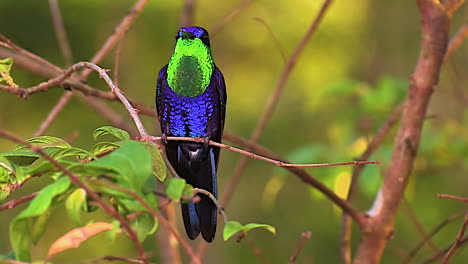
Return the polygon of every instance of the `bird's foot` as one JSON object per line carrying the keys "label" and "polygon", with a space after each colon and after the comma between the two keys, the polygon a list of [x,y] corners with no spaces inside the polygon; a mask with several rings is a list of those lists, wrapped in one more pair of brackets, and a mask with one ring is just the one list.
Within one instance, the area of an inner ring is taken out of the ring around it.
{"label": "bird's foot", "polygon": [[204,148],[208,148],[210,144],[209,145],[210,141],[210,138],[208,137],[204,137],[203,140],[203,146]]}
{"label": "bird's foot", "polygon": [[161,142],[165,145],[167,145],[168,140],[167,139],[167,135],[164,133],[162,133],[161,136]]}

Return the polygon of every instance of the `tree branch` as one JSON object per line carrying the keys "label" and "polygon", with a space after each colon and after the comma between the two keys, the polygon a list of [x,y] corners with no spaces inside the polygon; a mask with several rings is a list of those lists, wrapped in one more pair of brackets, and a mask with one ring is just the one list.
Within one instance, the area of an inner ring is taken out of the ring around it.
{"label": "tree branch", "polygon": [[435,0],[417,0],[422,20],[422,35],[420,56],[414,72],[410,80],[409,91],[403,111],[399,130],[395,139],[391,161],[382,186],[370,212],[370,216],[363,233],[354,263],[379,263],[386,244],[393,231],[394,220],[414,163],[420,141],[422,128],[433,88],[438,82],[440,70],[447,47],[450,20],[445,11]]}
{"label": "tree branch", "polygon": [[455,241],[452,245],[447,253],[444,257],[442,261],[442,264],[444,264],[448,263],[448,261],[458,247],[462,238],[463,238],[466,228],[468,224],[468,213],[465,217],[464,221],[457,236]]}
{"label": "tree branch", "polygon": [[[403,104],[399,104],[393,111],[388,118],[380,128],[372,140],[368,145],[364,153],[356,160],[367,160],[377,149],[383,141],[385,137],[400,118],[403,107]],[[351,263],[351,245],[352,227],[352,223],[350,218],[347,214],[343,214],[342,218],[341,235],[341,240],[340,253],[343,263]],[[362,165],[354,166],[351,178],[351,182],[349,187],[347,201],[353,203],[355,197],[355,193],[359,182],[359,178],[364,168]]]}
{"label": "tree branch", "polygon": [[35,192],[30,194],[7,202],[0,206],[0,212],[2,212],[2,211],[14,208],[19,205],[23,203],[27,202],[33,199],[37,196],[38,192]]}
{"label": "tree branch", "polygon": [[296,262],[297,258],[301,251],[306,241],[311,239],[312,235],[313,234],[309,231],[307,232],[305,232],[301,233],[301,239],[297,246],[297,247],[293,254],[290,258],[288,263],[291,264],[297,263]]}

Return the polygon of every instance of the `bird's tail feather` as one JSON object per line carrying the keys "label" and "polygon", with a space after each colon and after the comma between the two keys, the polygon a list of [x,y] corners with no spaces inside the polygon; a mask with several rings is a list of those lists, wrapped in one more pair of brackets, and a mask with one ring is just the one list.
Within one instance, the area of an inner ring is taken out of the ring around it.
{"label": "bird's tail feather", "polygon": [[[218,154],[220,151],[211,146],[206,146],[200,143],[184,142],[185,143],[172,142],[168,142],[167,148],[168,157],[172,164],[177,164],[175,168],[180,177],[184,178],[187,182],[195,187],[208,191],[217,197],[217,190],[216,173]],[[217,207],[209,197],[203,194],[198,194],[201,198],[198,203],[190,202],[182,205],[182,213],[186,232],[190,239],[195,239],[201,231],[204,239],[208,242],[212,242],[216,233],[217,213]]]}

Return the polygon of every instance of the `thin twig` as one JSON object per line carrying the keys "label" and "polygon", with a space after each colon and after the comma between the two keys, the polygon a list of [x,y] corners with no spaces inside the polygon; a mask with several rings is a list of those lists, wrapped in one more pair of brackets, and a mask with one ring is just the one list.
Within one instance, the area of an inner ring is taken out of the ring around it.
{"label": "thin twig", "polygon": [[222,215],[224,223],[228,223],[228,219],[225,213],[224,209],[220,204],[214,195],[208,191],[198,188],[194,188],[193,191],[194,192],[193,194],[194,196],[199,193],[203,194],[209,197],[215,205],[217,208],[219,213]]}
{"label": "thin twig", "polygon": [[[57,0],[49,0],[49,4],[51,11],[52,18],[56,36],[62,55],[64,58],[66,67],[70,67],[73,62],[73,58],[70,44],[68,40],[65,28],[63,22],[59,6]],[[61,112],[71,99],[74,94],[70,91],[66,91],[62,96],[57,103],[52,109],[47,116],[45,120],[41,123],[40,128],[36,131],[34,135],[35,137],[43,135],[56,118],[60,112]]]}
{"label": "thin twig", "polygon": [[287,57],[283,47],[280,41],[276,36],[271,28],[262,18],[258,17],[254,17],[253,20],[258,22],[264,26],[268,32],[271,38],[274,42],[278,51],[280,54],[285,64],[286,62],[287,64]]}
{"label": "thin twig", "polygon": [[448,194],[438,194],[437,197],[440,198],[444,198],[460,201],[467,203],[468,203],[468,198],[464,197],[457,196]]}
{"label": "thin twig", "polygon": [[402,209],[404,213],[421,236],[423,238],[429,237],[430,238],[426,241],[428,246],[432,251],[437,252],[441,250],[435,245],[430,236],[428,236],[428,233],[423,226],[409,203],[406,198],[403,198],[402,203]]}
{"label": "thin twig", "polygon": [[[357,161],[334,163],[319,163],[299,164],[289,163],[278,160],[273,159],[256,154],[252,153],[252,152],[237,148],[232,146],[202,138],[184,137],[167,137],[166,139],[170,141],[186,141],[202,143],[206,143],[210,145],[218,147],[239,153],[250,158],[264,161],[270,163],[274,164],[280,167],[298,167],[296,168],[305,167],[321,167],[342,166],[354,165],[377,164],[380,162],[376,161]],[[148,137],[154,141],[161,141],[161,137]]]}
{"label": "thin twig", "polygon": [[143,260],[134,258],[121,257],[117,256],[104,256],[95,260],[91,261],[91,263],[102,263],[102,261],[120,261],[130,263],[135,263],[140,264],[144,263]]}
{"label": "thin twig", "polygon": [[34,192],[25,196],[12,200],[0,206],[0,212],[2,212],[2,211],[14,208],[19,205],[23,203],[27,202],[33,199],[37,196],[38,192]]}
{"label": "thin twig", "polygon": [[[101,48],[94,56],[91,60],[92,63],[99,63],[105,56],[114,46],[125,34],[125,33],[130,27],[149,1],[150,0],[139,0],[132,8],[129,12],[121,22],[114,30],[112,35],[108,37],[108,38]],[[91,73],[91,69],[85,69],[82,73],[82,77],[86,79],[89,75]]]}
{"label": "thin twig", "polygon": [[228,23],[235,17],[243,10],[251,4],[254,0],[245,0],[242,2],[227,14],[216,24],[209,31],[211,35],[212,36],[220,32],[224,26]]}
{"label": "thin twig", "polygon": [[465,217],[464,221],[457,236],[455,241],[445,256],[442,261],[442,264],[444,264],[448,263],[448,261],[458,247],[459,244],[464,235],[466,228],[468,224],[468,213]]}
{"label": "thin twig", "polygon": [[299,255],[306,241],[311,239],[312,235],[313,234],[309,231],[301,233],[301,239],[298,244],[294,252],[290,258],[289,259],[289,264],[293,264],[296,263],[297,258]]}
{"label": "thin twig", "polygon": [[65,65],[68,67],[72,65],[73,61],[73,58],[71,49],[70,44],[68,40],[65,28],[57,0],[49,0],[49,4],[51,11],[52,18],[55,32],[60,49],[65,61]]}
{"label": "thin twig", "polygon": [[46,118],[41,124],[38,130],[34,133],[34,137],[40,136],[43,135],[53,122],[61,111],[68,103],[71,99],[74,93],[70,91],[66,91],[49,113]]}
{"label": "thin twig", "polygon": [[195,0],[185,0],[182,9],[180,20],[180,26],[183,27],[194,25],[194,16],[195,4]]}
{"label": "thin twig", "polygon": [[[446,254],[452,247],[454,245],[450,245],[450,246],[439,252],[435,254],[426,260],[421,263],[423,264],[427,264],[432,263],[436,261]],[[458,249],[466,244],[468,244],[468,236],[465,236],[464,238],[460,240],[458,244]]]}
{"label": "thin twig", "polygon": [[409,264],[412,259],[428,240],[435,236],[435,235],[447,225],[454,221],[460,217],[464,216],[467,212],[463,211],[459,213],[451,216],[445,219],[439,224],[430,232],[429,232],[427,236],[420,241],[408,254],[406,258],[401,262],[404,264]]}
{"label": "thin twig", "polygon": [[[256,143],[260,137],[272,115],[274,110],[275,109],[288,79],[299,57],[310,39],[316,30],[322,20],[332,1],[333,0],[325,0],[324,3],[300,42],[286,64],[281,74],[278,82],[273,93],[270,97],[266,105],[262,115],[255,128],[251,136],[251,141]],[[236,166],[233,177],[231,178],[230,182],[221,199],[222,205],[227,206],[228,205],[236,188],[237,187],[249,161],[249,157],[243,157]]]}
{"label": "thin twig", "polygon": [[[362,227],[367,217],[361,213],[345,200],[336,195],[332,190],[319,181],[304,169],[293,167],[283,167],[292,173],[296,176],[302,181],[306,184],[311,186],[315,188],[327,197],[339,207],[348,214]],[[274,153],[270,150],[253,142],[226,132],[224,132],[224,139],[236,144],[243,146],[255,152],[283,162],[288,162],[285,158],[278,155]]]}
{"label": "thin twig", "polygon": [[59,73],[63,70],[60,67],[56,66],[48,61],[35,54],[28,51],[16,45],[10,40],[4,36],[5,35],[0,34],[0,39],[4,41],[0,41],[0,46],[4,46],[5,47],[16,51],[25,56],[30,58],[39,63],[42,64],[43,67],[46,66],[56,72],[54,73]]}
{"label": "thin twig", "polygon": [[15,264],[32,264],[28,262],[17,261],[19,260],[4,259],[0,259],[0,263]]}
{"label": "thin twig", "polygon": [[268,264],[269,262],[262,252],[262,251],[260,248],[256,246],[255,241],[253,238],[249,238],[251,239],[248,239],[247,244],[251,249],[255,256],[257,256],[262,264]]}
{"label": "thin twig", "polygon": [[120,222],[123,227],[127,232],[130,239],[131,239],[137,250],[141,259],[143,260],[145,264],[149,263],[145,252],[141,244],[138,240],[138,238],[135,232],[131,227],[129,223],[125,219],[125,218],[118,213],[115,208],[107,204],[101,199],[99,195],[82,182],[80,178],[69,170],[56,160],[50,156],[41,148],[24,141],[13,134],[13,133],[0,129],[0,136],[8,139],[19,144],[24,145],[33,151],[41,155],[45,159],[47,160],[54,166],[66,175],[68,176],[71,182],[80,188],[84,189],[87,195],[91,197],[105,212],[113,217]]}
{"label": "thin twig", "polygon": [[[393,111],[381,127],[368,145],[364,153],[356,160],[365,160],[369,159],[372,154],[376,151],[392,128],[400,118],[403,107],[403,104],[399,104]],[[342,218],[341,235],[341,240],[340,253],[343,263],[350,264],[351,262],[351,246],[352,226],[352,222],[350,218],[347,214],[343,214]],[[356,190],[359,182],[359,178],[364,168],[361,164],[357,166],[353,167],[353,173],[352,171],[351,182],[348,191],[347,202],[353,203],[355,196]]]}
{"label": "thin twig", "polygon": [[453,15],[458,8],[466,1],[464,0],[445,0],[445,8],[447,13],[449,17],[453,16]]}
{"label": "thin twig", "polygon": [[447,61],[453,53],[463,42],[468,36],[468,24],[464,24],[457,32],[454,37],[450,40],[447,50],[447,51],[444,58],[444,62],[448,62]]}

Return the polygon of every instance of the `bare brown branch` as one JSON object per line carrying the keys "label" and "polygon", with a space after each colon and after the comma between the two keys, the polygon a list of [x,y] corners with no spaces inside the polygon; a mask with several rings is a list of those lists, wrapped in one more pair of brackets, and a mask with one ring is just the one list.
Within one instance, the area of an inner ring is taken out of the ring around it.
{"label": "bare brown branch", "polygon": [[[372,154],[376,151],[383,141],[385,137],[399,119],[403,108],[403,104],[399,104],[395,109],[390,115],[369,144],[364,152],[357,160],[365,160],[369,159]],[[342,226],[340,253],[343,263],[351,263],[351,247],[352,223],[350,218],[347,214],[343,214],[342,219]],[[360,175],[365,167],[361,165],[353,167],[353,170],[347,198],[348,202],[353,203]]]}
{"label": "bare brown branch", "polygon": [[0,212],[2,212],[2,211],[14,208],[19,205],[23,203],[27,202],[33,199],[37,196],[38,192],[35,192],[28,195],[12,200],[0,206]]}
{"label": "bare brown branch", "polygon": [[220,21],[212,27],[209,31],[212,36],[216,34],[221,31],[224,26],[228,23],[252,3],[255,0],[244,0],[237,6],[231,11],[223,17],[221,21]]}
{"label": "bare brown branch", "polygon": [[[108,37],[108,38],[101,48],[94,56],[90,61],[95,64],[99,63],[116,44],[125,34],[125,33],[130,27],[141,12],[149,1],[147,0],[139,0],[131,9],[128,14],[114,30],[112,35]],[[92,71],[89,69],[85,69],[82,73],[82,78],[86,79]]]}
{"label": "bare brown branch", "polygon": [[[264,111],[251,136],[251,141],[255,143],[258,141],[273,113],[288,79],[297,61],[306,45],[316,30],[322,20],[332,1],[330,0],[326,0],[322,6],[319,12],[312,22],[302,39],[289,59],[283,70],[273,93],[270,97]],[[249,157],[243,157],[237,165],[233,176],[221,199],[223,205],[227,206],[232,197],[233,193],[237,186],[249,160]]]}
{"label": "bare brown branch", "polygon": [[67,90],[50,112],[47,116],[45,120],[42,122],[38,130],[34,133],[34,137],[35,137],[43,135],[53,122],[62,110],[68,103],[71,99],[73,95],[73,92]]}
{"label": "bare brown branch", "polygon": [[460,201],[467,203],[468,203],[468,198],[458,196],[447,194],[438,194],[437,197],[440,198],[444,198]]}
{"label": "bare brown branch", "polygon": [[403,110],[400,127],[394,142],[393,152],[390,165],[379,193],[370,212],[370,216],[363,233],[354,263],[379,263],[384,249],[393,230],[395,216],[409,178],[417,152],[421,136],[422,127],[425,119],[427,109],[434,87],[438,82],[440,70],[447,47],[450,20],[442,6],[431,0],[417,0],[422,22],[422,35],[420,55],[414,72],[410,80],[409,91]]}
{"label": "bare brown branch", "polygon": [[465,24],[459,29],[455,35],[451,40],[447,49],[447,51],[444,58],[444,62],[448,61],[448,60],[453,53],[463,42],[468,36],[468,24]]}
{"label": "bare brown branch", "polygon": [[428,235],[419,242],[415,247],[415,248],[410,251],[408,255],[402,262],[403,263],[409,263],[412,259],[428,240],[435,236],[435,235],[447,225],[459,218],[463,216],[467,212],[463,211],[455,215],[453,215],[445,219],[432,230],[428,234]]}
{"label": "bare brown branch", "polygon": [[292,264],[296,263],[297,258],[299,255],[306,241],[311,239],[312,235],[313,234],[309,231],[301,233],[301,239],[298,244],[293,254],[290,258],[289,260],[289,264]]}
{"label": "bare brown branch", "polygon": [[468,213],[465,217],[464,221],[457,236],[455,241],[447,253],[444,257],[442,261],[442,264],[447,264],[450,258],[458,247],[464,235],[466,228],[468,224]]}
{"label": "bare brown branch", "polygon": [[184,3],[181,13],[180,22],[180,26],[183,27],[194,25],[195,1],[196,2],[195,0],[185,0]]}

